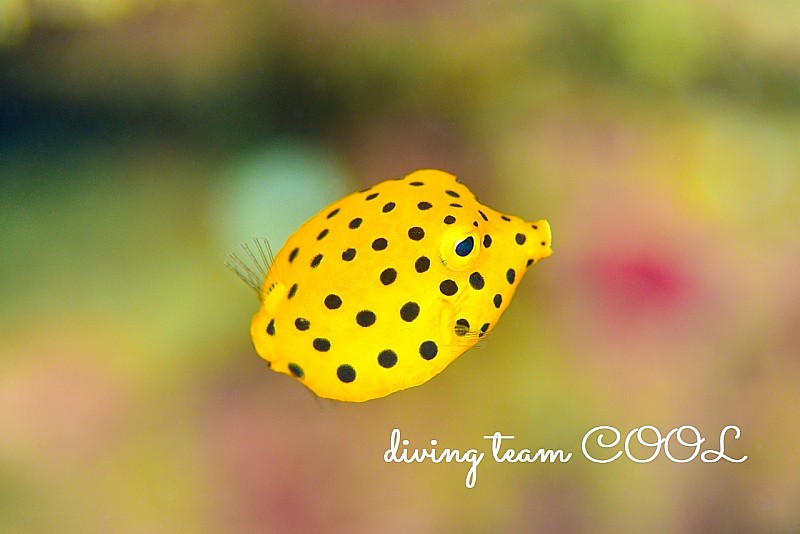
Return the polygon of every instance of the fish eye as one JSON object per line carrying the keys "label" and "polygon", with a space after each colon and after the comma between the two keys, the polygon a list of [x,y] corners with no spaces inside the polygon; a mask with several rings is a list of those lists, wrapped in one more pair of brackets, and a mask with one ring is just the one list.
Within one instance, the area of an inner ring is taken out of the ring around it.
{"label": "fish eye", "polygon": [[451,270],[458,271],[465,269],[474,264],[479,258],[481,250],[481,236],[476,230],[469,228],[463,227],[461,228],[449,228],[441,235],[441,239],[439,251],[439,258],[442,264],[447,268]]}
{"label": "fish eye", "polygon": [[455,247],[455,251],[457,255],[461,257],[465,257],[469,255],[473,251],[474,247],[474,238],[471,236],[469,236],[464,239],[458,242]]}

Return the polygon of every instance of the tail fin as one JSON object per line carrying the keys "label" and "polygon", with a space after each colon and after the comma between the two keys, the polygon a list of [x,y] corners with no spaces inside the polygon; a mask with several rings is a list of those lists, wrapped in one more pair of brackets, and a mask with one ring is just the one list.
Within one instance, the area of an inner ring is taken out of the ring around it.
{"label": "tail fin", "polygon": [[225,263],[234,273],[257,293],[259,293],[265,279],[274,259],[269,243],[266,239],[253,238],[252,244],[247,242],[241,243],[240,246],[250,261],[248,262],[239,257],[235,252],[230,252]]}

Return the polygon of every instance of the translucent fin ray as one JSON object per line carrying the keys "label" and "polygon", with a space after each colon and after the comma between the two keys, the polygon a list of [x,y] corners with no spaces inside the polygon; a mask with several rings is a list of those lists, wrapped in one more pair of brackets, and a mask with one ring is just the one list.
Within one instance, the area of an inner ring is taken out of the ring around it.
{"label": "translucent fin ray", "polygon": [[229,253],[225,263],[236,275],[255,291],[259,293],[265,279],[274,259],[269,243],[266,239],[253,238],[252,243],[247,242],[241,243],[240,246],[249,261],[245,261],[234,252]]}

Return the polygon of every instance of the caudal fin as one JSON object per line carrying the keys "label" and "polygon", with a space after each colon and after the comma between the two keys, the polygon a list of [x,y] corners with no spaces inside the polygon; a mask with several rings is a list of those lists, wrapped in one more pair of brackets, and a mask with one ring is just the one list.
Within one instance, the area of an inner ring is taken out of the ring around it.
{"label": "caudal fin", "polygon": [[225,264],[243,281],[255,291],[259,293],[270,267],[273,263],[274,259],[269,243],[266,239],[253,238],[252,244],[245,242],[240,245],[250,262],[248,262],[239,257],[235,252],[229,253]]}

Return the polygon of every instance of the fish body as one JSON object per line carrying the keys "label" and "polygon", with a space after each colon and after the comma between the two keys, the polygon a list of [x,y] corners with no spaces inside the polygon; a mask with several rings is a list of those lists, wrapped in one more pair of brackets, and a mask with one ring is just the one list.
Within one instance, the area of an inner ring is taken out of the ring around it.
{"label": "fish body", "polygon": [[378,398],[428,381],[494,328],[528,268],[551,253],[550,225],[545,220],[530,222],[498,212],[478,202],[472,192],[452,175],[438,170],[419,170],[401,179],[385,181],[335,202],[300,226],[274,258],[259,289],[260,305],[251,322],[251,335],[256,351],[273,370],[295,377],[320,397],[356,402]]}

